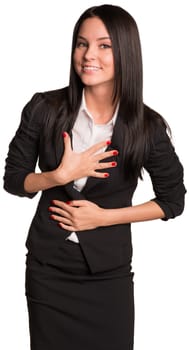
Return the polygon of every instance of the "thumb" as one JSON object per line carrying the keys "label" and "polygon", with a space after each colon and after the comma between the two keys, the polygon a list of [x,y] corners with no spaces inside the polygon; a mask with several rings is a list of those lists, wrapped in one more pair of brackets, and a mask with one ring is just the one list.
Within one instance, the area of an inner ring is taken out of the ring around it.
{"label": "thumb", "polygon": [[69,134],[67,132],[63,132],[62,134],[64,141],[65,150],[71,149],[71,140]]}
{"label": "thumb", "polygon": [[93,203],[86,200],[72,200],[66,203],[70,205],[70,206],[77,207],[83,207],[90,206],[92,204],[93,206]]}

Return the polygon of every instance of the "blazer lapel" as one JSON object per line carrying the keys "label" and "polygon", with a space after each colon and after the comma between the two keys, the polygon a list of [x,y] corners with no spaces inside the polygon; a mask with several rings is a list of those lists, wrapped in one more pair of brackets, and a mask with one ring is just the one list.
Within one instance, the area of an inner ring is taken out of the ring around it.
{"label": "blazer lapel", "polygon": [[86,199],[84,194],[81,192],[77,191],[74,187],[74,183],[73,181],[69,183],[64,186],[65,189],[70,198],[70,199],[79,200],[84,200]]}

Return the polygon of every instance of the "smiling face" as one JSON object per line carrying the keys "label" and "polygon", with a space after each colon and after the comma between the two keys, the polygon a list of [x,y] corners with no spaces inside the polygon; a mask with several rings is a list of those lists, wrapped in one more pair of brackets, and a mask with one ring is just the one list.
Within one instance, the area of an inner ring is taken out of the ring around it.
{"label": "smiling face", "polygon": [[84,20],[80,28],[77,38],[76,46],[74,51],[73,58],[74,67],[76,72],[85,86],[95,87],[100,86],[106,87],[112,91],[114,84],[114,62],[111,41],[109,35],[105,26],[101,20],[97,17],[92,17]]}

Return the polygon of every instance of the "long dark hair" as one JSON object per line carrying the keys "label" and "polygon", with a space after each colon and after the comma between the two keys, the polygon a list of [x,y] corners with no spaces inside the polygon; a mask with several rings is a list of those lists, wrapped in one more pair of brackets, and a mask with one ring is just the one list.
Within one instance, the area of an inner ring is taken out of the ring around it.
{"label": "long dark hair", "polygon": [[[115,79],[115,86],[114,97],[115,99],[118,95],[120,100],[127,104],[126,108],[133,109],[133,106],[140,105],[139,109],[141,109],[142,101],[142,59],[139,35],[136,23],[130,14],[118,6],[106,5],[92,7],[85,11],[80,17],[75,26],[73,34],[71,61],[70,78],[69,90],[70,94],[70,101],[75,110],[76,107],[81,96],[81,89],[83,86],[81,81],[75,71],[73,63],[73,56],[76,44],[78,33],[82,23],[86,18],[96,17],[100,18],[106,27],[111,39],[114,59]],[[78,95],[75,93],[77,89]]]}
{"label": "long dark hair", "polygon": [[112,102],[118,99],[120,100],[119,114],[124,121],[125,128],[124,133],[124,159],[126,166],[128,176],[141,177],[141,171],[148,151],[150,130],[149,124],[145,117],[143,99],[143,76],[141,46],[139,34],[136,22],[130,14],[119,6],[109,5],[102,5],[89,8],[81,15],[76,24],[73,33],[70,73],[70,79],[68,88],[66,91],[67,94],[66,103],[61,111],[61,118],[57,119],[54,130],[57,137],[60,130],[60,124],[64,130],[72,127],[78,112],[81,101],[82,92],[84,85],[75,71],[73,61],[73,56],[76,45],[77,38],[82,22],[89,18],[96,17],[100,18],[106,27],[111,39],[114,59],[115,81],[114,93]]}

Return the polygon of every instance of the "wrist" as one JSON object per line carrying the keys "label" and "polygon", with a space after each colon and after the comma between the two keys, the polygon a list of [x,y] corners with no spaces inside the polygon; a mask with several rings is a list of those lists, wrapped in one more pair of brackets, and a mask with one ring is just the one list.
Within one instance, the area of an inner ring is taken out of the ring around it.
{"label": "wrist", "polygon": [[59,186],[64,185],[72,181],[72,179],[70,179],[67,173],[63,169],[58,167],[58,168],[50,172],[51,181],[53,181],[54,185],[55,186]]}
{"label": "wrist", "polygon": [[44,183],[51,188],[52,187],[58,186],[58,182],[55,174],[54,173],[54,169],[53,171],[43,172],[42,174],[44,181]]}
{"label": "wrist", "polygon": [[121,224],[125,224],[129,222],[128,218],[127,217],[127,209],[125,208],[117,208],[115,209],[102,209],[103,211],[101,215],[101,226],[109,226]]}
{"label": "wrist", "polygon": [[113,209],[107,209],[101,208],[100,219],[100,226],[104,227],[113,225],[115,224],[114,221],[112,214],[113,214]]}

